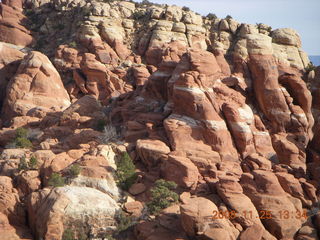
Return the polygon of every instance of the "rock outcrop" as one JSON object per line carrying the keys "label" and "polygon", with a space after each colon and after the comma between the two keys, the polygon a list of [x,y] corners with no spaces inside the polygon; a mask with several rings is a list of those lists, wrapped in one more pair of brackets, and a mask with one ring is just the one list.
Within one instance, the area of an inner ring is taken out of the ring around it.
{"label": "rock outcrop", "polygon": [[56,111],[63,110],[70,105],[70,99],[63,85],[59,74],[46,56],[38,52],[30,52],[22,61],[15,75],[8,84],[7,89],[6,100],[4,104],[2,112],[4,116],[4,122],[15,116],[38,116],[43,112]]}
{"label": "rock outcrop", "polygon": [[[306,72],[309,60],[301,48],[301,39],[296,31],[286,28],[273,30],[265,24],[241,24],[231,18],[220,19],[213,16],[203,17],[185,8],[144,2],[136,3],[128,1],[40,0],[13,1],[3,0],[0,4],[0,111],[0,235],[7,239],[33,239],[52,239],[60,240],[64,234],[73,234],[75,239],[90,238],[100,239],[117,232],[117,237],[144,240],[208,239],[235,240],[318,239],[320,220],[318,209],[319,199],[320,139],[319,68]],[[178,202],[150,217],[150,200],[156,180],[160,178],[177,183]],[[117,165],[124,156],[131,158],[137,169],[130,186],[124,191],[119,189]],[[137,224],[120,233],[115,230],[129,224],[123,214]],[[54,176],[59,180],[58,184],[52,183]],[[21,145],[30,149],[14,149]]]}

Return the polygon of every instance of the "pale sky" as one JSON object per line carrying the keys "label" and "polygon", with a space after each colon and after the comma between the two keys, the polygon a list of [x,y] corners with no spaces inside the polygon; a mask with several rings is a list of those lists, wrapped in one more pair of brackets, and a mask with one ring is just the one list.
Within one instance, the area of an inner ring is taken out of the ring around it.
{"label": "pale sky", "polygon": [[258,23],[264,23],[270,25],[273,29],[286,27],[296,29],[301,36],[303,45],[302,48],[310,55],[320,55],[320,0],[169,0],[149,0],[152,2],[171,5],[186,6],[202,15],[206,15],[210,12],[216,14],[219,18],[223,18],[227,15],[231,15],[238,22],[255,24]]}

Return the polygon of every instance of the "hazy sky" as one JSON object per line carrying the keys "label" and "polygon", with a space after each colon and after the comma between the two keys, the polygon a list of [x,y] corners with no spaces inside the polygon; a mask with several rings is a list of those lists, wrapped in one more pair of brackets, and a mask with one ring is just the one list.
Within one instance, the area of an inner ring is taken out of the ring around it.
{"label": "hazy sky", "polygon": [[214,13],[220,18],[224,18],[226,15],[230,15],[239,22],[255,24],[256,23],[264,23],[270,25],[273,29],[287,27],[297,30],[301,37],[303,46],[301,47],[310,55],[320,55],[320,0],[169,0],[150,0],[151,2],[190,7],[190,9],[203,15],[207,15],[209,12]]}

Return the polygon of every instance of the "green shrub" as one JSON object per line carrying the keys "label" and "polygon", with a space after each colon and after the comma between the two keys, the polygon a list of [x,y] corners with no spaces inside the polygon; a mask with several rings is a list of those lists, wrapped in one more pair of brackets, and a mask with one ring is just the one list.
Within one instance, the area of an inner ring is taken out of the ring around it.
{"label": "green shrub", "polygon": [[305,66],[305,71],[308,73],[316,69],[316,65],[315,67],[314,65],[311,61],[306,68]]}
{"label": "green shrub", "polygon": [[104,239],[105,240],[117,240],[110,234],[109,234],[105,236]]}
{"label": "green shrub", "polygon": [[143,19],[146,15],[147,14],[143,11],[137,11],[132,14],[133,19],[138,20]]}
{"label": "green shrub", "polygon": [[19,137],[15,139],[14,142],[18,148],[32,148],[33,145],[32,144],[29,139],[28,139],[24,137]]}
{"label": "green shrub", "polygon": [[20,157],[20,161],[18,165],[18,169],[19,171],[23,170],[27,170],[28,168],[28,164],[27,163],[26,158],[24,155],[21,159]]}
{"label": "green shrub", "polygon": [[190,11],[190,8],[185,6],[184,7],[183,5],[182,10],[186,11]]}
{"label": "green shrub", "polygon": [[233,19],[231,15],[227,15],[225,19],[230,20],[228,19]]}
{"label": "green shrub", "polygon": [[28,130],[24,128],[20,127],[16,129],[16,138],[27,138],[28,132]]}
{"label": "green shrub", "polygon": [[106,121],[102,119],[100,119],[97,121],[96,130],[102,132],[103,132],[104,129],[106,125]]}
{"label": "green shrub", "polygon": [[6,148],[32,148],[33,146],[31,142],[27,137],[28,133],[28,130],[24,128],[17,128],[16,131],[16,135],[14,140],[6,145]]}
{"label": "green shrub", "polygon": [[28,165],[29,169],[37,169],[38,162],[36,157],[32,156],[29,161]]}
{"label": "green shrub", "polygon": [[216,14],[210,13],[206,16],[206,17],[211,20],[217,19],[217,18]]}
{"label": "green shrub", "polygon": [[74,237],[74,232],[69,228],[67,229],[65,229],[63,233],[62,240],[76,240]]}
{"label": "green shrub", "polygon": [[131,187],[132,184],[136,181],[137,175],[135,171],[135,166],[132,160],[127,152],[125,152],[117,163],[117,168],[116,175],[118,180],[118,184],[122,189],[127,190]]}
{"label": "green shrub", "polygon": [[81,169],[79,165],[78,164],[74,164],[70,167],[69,172],[70,176],[73,178],[77,177],[80,173],[81,171]]}
{"label": "green shrub", "polygon": [[171,181],[167,181],[162,179],[156,181],[155,185],[151,190],[151,200],[147,205],[149,210],[151,214],[157,214],[163,209],[164,209],[177,202],[179,197],[177,193],[173,192],[173,191],[177,186],[177,184]]}
{"label": "green shrub", "polygon": [[52,173],[52,174],[48,182],[49,187],[50,186],[57,187],[61,187],[65,185],[65,178],[63,177],[58,173]]}
{"label": "green shrub", "polygon": [[77,48],[77,43],[74,41],[73,41],[68,44],[69,46],[69,47],[73,48]]}
{"label": "green shrub", "polygon": [[117,224],[117,229],[116,234],[117,234],[123,231],[127,230],[127,229],[135,224],[134,218],[130,216],[128,216],[122,211],[120,211],[116,218]]}

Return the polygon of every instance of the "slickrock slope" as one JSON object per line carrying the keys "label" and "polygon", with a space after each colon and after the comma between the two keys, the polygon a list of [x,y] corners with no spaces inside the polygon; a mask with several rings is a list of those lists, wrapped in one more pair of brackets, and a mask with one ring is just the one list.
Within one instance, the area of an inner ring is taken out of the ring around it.
{"label": "slickrock slope", "polygon": [[[182,7],[125,1],[45,0],[3,1],[0,5],[0,108],[0,234],[7,239],[68,239],[66,235],[72,231],[77,239],[105,239],[125,224],[118,219],[121,209],[136,217],[135,225],[116,235],[116,239],[161,240],[195,239],[230,240],[320,239],[319,193],[320,169],[320,98],[319,94],[320,68],[306,72],[309,61],[302,49],[300,37],[294,30],[286,28],[273,30],[265,24],[254,25],[238,23],[232,18],[223,19],[204,17]],[[155,181],[161,178],[172,181],[178,185],[179,202],[151,217],[147,207]],[[138,175],[134,185],[125,192],[117,186],[116,166],[124,151],[133,159]],[[52,175],[66,177],[66,185],[52,184]],[[29,129],[22,149],[20,140],[21,127]],[[70,176],[76,165],[78,170],[77,176]],[[35,157],[37,165],[30,167]]]}

